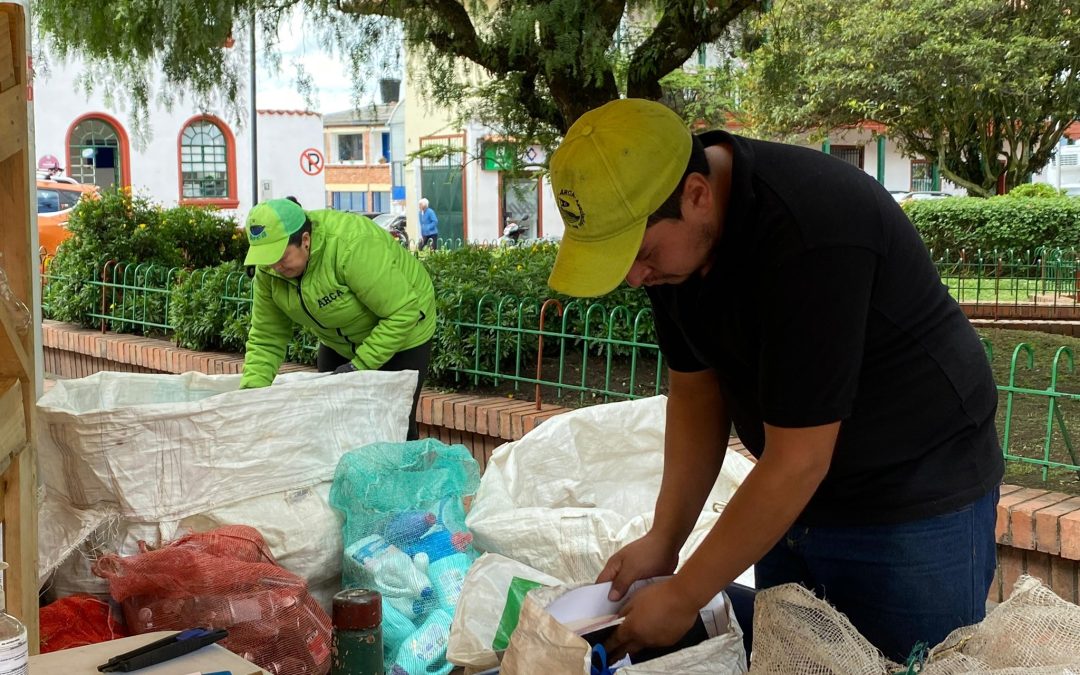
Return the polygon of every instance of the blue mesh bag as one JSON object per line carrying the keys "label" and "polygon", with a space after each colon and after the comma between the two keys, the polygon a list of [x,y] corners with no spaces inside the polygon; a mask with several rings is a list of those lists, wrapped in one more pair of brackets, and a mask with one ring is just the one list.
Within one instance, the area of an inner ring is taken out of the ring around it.
{"label": "blue mesh bag", "polygon": [[479,466],[466,447],[459,445],[448,446],[432,438],[413,442],[371,444],[345,454],[339,461],[330,493],[330,504],[343,514],[343,588],[370,587],[382,593],[384,661],[387,675],[444,675],[452,669],[445,656],[451,622],[466,572],[477,556],[465,524],[465,497],[473,495],[479,484]]}

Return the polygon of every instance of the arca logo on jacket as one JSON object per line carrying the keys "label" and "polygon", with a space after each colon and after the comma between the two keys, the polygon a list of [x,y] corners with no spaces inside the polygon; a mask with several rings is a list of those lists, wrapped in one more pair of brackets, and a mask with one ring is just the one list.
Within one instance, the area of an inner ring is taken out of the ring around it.
{"label": "arca logo on jacket", "polygon": [[330,293],[324,296],[318,300],[318,307],[322,308],[328,305],[335,300],[345,294],[342,290],[338,290]]}

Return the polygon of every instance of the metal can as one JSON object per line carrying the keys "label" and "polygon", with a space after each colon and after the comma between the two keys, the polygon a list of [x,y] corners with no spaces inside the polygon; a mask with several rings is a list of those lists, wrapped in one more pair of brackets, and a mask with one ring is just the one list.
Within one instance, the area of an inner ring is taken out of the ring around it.
{"label": "metal can", "polygon": [[381,625],[382,617],[382,599],[379,592],[371,589],[346,589],[333,596],[332,610],[333,634],[330,675],[384,675],[383,650]]}

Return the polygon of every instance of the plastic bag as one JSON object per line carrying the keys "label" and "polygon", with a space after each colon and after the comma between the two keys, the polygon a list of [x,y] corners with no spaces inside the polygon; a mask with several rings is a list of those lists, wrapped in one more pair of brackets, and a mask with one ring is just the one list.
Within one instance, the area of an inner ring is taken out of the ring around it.
{"label": "plastic bag", "polygon": [[[341,522],[339,514],[328,503],[330,481],[318,485],[243,500],[176,521],[153,523],[134,522],[120,517],[115,509],[102,506],[84,511],[77,510],[48,494],[42,504],[42,515],[39,519],[40,570],[42,583],[52,574],[52,587],[58,598],[79,592],[108,597],[108,584],[91,572],[91,564],[105,554],[133,555],[140,552],[140,542],[154,549],[183,535],[208,531],[227,525],[248,525],[260,532],[278,564],[307,581],[309,593],[329,612],[331,597],[341,588]],[[69,535],[79,545],[72,547],[66,540]]]}
{"label": "plastic bag", "polygon": [[383,596],[383,637],[385,670],[396,675],[445,674],[452,668],[445,658],[451,624],[468,570],[476,556],[465,522],[464,497],[474,494],[479,481],[479,467],[465,446],[447,446],[434,439],[402,443],[376,443],[346,454],[339,462],[330,493],[330,504],[344,514],[342,580],[344,588],[364,586],[378,590]]}
{"label": "plastic bag", "polygon": [[184,630],[195,626],[227,629],[230,635],[221,642],[225,647],[276,675],[323,675],[329,670],[331,629],[329,617],[309,595],[304,580],[278,566],[259,533],[248,526],[229,526],[205,533],[189,535],[159,548],[128,557],[106,555],[94,567],[95,573],[108,579],[112,596],[122,606],[128,630],[134,634],[165,630]]}

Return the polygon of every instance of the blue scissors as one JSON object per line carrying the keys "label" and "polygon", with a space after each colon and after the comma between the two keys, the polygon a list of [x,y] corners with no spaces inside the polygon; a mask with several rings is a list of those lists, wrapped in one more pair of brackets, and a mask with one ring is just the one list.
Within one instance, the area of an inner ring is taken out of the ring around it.
{"label": "blue scissors", "polygon": [[[613,671],[610,670],[608,664],[607,653],[602,644],[598,643],[592,647],[592,662],[590,675],[613,675]],[[595,665],[598,658],[599,660],[599,666]]]}

